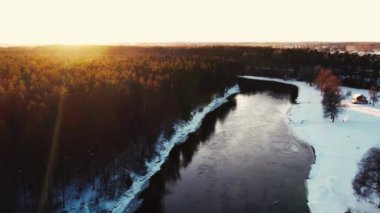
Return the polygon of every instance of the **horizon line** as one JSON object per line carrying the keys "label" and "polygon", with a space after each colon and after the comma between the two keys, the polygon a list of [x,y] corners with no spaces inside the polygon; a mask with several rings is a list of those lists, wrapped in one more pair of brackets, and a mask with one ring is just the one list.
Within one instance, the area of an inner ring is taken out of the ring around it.
{"label": "horizon line", "polygon": [[193,44],[197,45],[198,44],[202,45],[213,44],[227,44],[231,45],[238,44],[247,44],[245,45],[254,44],[308,44],[306,43],[313,44],[324,44],[322,43],[331,44],[348,44],[352,43],[357,44],[380,44],[380,41],[352,41],[348,40],[344,41],[321,41],[315,40],[313,41],[148,41],[144,42],[140,41],[114,42],[99,42],[95,43],[91,42],[88,43],[84,42],[62,42],[30,43],[0,43],[0,47],[24,47],[53,46],[128,46],[151,45],[170,45]]}

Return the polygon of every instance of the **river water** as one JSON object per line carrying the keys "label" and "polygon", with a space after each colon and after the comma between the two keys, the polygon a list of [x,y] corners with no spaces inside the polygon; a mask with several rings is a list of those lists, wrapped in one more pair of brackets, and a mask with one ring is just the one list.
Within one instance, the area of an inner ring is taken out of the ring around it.
{"label": "river water", "polygon": [[140,196],[143,202],[137,212],[270,212],[292,213],[303,212],[308,212],[305,182],[314,159],[312,149],[306,144],[296,139],[285,122],[285,115],[291,104],[289,95],[267,92],[240,94],[234,97],[227,103],[207,116],[198,131],[191,135],[187,141],[172,150],[167,161],[156,175],[152,177],[151,184]]}

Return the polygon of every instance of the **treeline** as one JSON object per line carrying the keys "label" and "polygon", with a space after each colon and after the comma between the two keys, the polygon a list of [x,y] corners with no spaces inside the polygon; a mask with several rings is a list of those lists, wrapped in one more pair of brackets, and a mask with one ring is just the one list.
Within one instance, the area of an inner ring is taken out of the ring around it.
{"label": "treeline", "polygon": [[293,78],[308,82],[312,82],[318,74],[322,68],[327,68],[333,71],[341,80],[343,85],[368,89],[380,76],[380,55],[357,55],[359,54],[321,52],[316,50],[304,49],[277,49],[265,48],[260,51],[254,51],[250,53],[246,53],[243,57],[247,57],[246,62],[246,66],[247,73],[264,76],[283,78]]}
{"label": "treeline", "polygon": [[[1,49],[0,54],[0,134],[1,177],[2,194],[6,195],[0,208],[6,212],[23,211],[35,211],[38,207],[48,211],[52,208],[62,208],[66,196],[64,189],[74,181],[78,182],[78,195],[87,183],[93,184],[95,188],[99,185],[100,189],[96,189],[105,193],[112,192],[110,179],[119,169],[121,175],[126,175],[125,179],[128,186],[128,171],[144,172],[144,160],[154,154],[153,144],[161,132],[171,133],[174,120],[180,119],[187,120],[191,111],[200,105],[207,103],[216,94],[233,83],[232,75],[241,69],[241,64],[233,58],[227,56],[165,53],[156,54],[153,47],[152,54],[145,53],[145,48],[141,48],[141,52],[126,48],[83,47],[47,47],[45,48],[21,48]],[[60,124],[57,154],[52,152],[52,143],[57,120]],[[47,172],[51,172],[51,183],[47,193],[44,185],[47,180]],[[58,119],[57,114],[60,102],[64,102],[62,116]],[[47,171],[49,162],[54,162],[53,171]],[[100,183],[95,185],[95,177],[100,177]]]}
{"label": "treeline", "polygon": [[[235,75],[248,74],[285,78],[296,78],[311,82],[319,72],[320,67],[327,67],[352,79],[362,76],[367,79],[368,70],[372,71],[370,79],[375,79],[380,67],[379,57],[373,56],[362,56],[324,53],[313,50],[297,49],[276,49],[261,47],[206,46],[202,47],[127,47],[95,46],[45,46],[47,47],[0,48],[0,186],[3,197],[0,211],[11,212],[33,212],[39,209],[46,211],[63,207],[67,198],[67,186],[75,184],[78,197],[86,185],[92,185],[94,190],[110,198],[115,197],[128,187],[130,183],[129,172],[145,173],[144,161],[154,155],[154,144],[159,134],[163,132],[167,136],[172,133],[173,122],[180,119],[185,120],[190,117],[190,112],[197,107],[207,103],[217,94],[236,82]],[[365,81],[354,80],[364,86]],[[52,146],[55,137],[58,146]],[[53,165],[50,172],[49,161]]]}

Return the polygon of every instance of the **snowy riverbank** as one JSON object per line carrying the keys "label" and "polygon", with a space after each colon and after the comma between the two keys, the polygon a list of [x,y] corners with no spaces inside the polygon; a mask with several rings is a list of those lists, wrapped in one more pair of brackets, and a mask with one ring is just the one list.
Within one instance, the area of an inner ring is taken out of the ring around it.
{"label": "snowy riverbank", "polygon": [[206,115],[227,102],[229,97],[240,92],[240,86],[236,85],[225,90],[225,93],[215,99],[207,105],[194,111],[190,120],[186,122],[180,122],[174,125],[175,131],[171,138],[167,139],[160,137],[157,142],[156,149],[158,155],[146,163],[147,167],[147,173],[143,175],[132,174],[133,183],[129,189],[120,197],[116,200],[110,200],[100,199],[100,203],[95,205],[94,202],[99,196],[96,191],[89,186],[85,189],[79,199],[75,198],[75,193],[73,189],[68,189],[68,199],[65,210],[72,212],[87,212],[100,211],[99,209],[117,213],[122,212],[130,212],[137,208],[141,202],[138,198],[139,193],[143,191],[149,184],[150,178],[160,169],[174,146],[185,141],[191,133],[197,131]]}
{"label": "snowy riverbank", "polygon": [[[343,213],[350,208],[352,212],[378,212],[376,205],[378,201],[374,200],[375,205],[364,201],[358,201],[354,194],[352,186],[352,181],[356,174],[358,169],[358,163],[366,152],[372,147],[376,146],[380,146],[380,117],[375,115],[348,108],[342,113],[337,121],[333,123],[328,119],[323,119],[323,112],[321,104],[321,96],[320,92],[306,83],[294,81],[286,81],[279,79],[274,79],[258,77],[244,76],[246,78],[261,80],[274,81],[296,85],[299,89],[298,104],[292,106],[287,115],[287,122],[297,137],[313,146],[315,150],[316,158],[316,162],[312,166],[310,174],[306,184],[308,189],[308,202],[311,212],[323,212],[321,213],[339,212]],[[353,93],[361,93],[368,96],[368,91],[364,90],[342,87],[344,95],[349,90]],[[346,101],[350,101],[351,97],[347,97]],[[372,106],[368,105],[366,106],[372,109]]]}

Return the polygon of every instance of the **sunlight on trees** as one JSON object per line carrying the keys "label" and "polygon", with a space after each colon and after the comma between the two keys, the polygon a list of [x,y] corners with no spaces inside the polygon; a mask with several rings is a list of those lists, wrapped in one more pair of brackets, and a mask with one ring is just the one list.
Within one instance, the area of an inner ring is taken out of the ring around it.
{"label": "sunlight on trees", "polygon": [[342,110],[341,107],[341,100],[343,100],[343,96],[341,93],[340,86],[340,82],[338,78],[331,72],[331,70],[322,69],[320,73],[317,77],[315,81],[315,83],[319,89],[320,89],[323,96],[322,101],[323,109],[325,118],[329,118],[334,122],[337,117]]}
{"label": "sunlight on trees", "polygon": [[[130,181],[115,183],[110,174],[128,180],[129,171],[144,173],[145,160],[153,156],[155,151],[154,145],[158,134],[169,136],[173,131],[172,126],[175,121],[189,119],[193,110],[207,103],[229,86],[236,83],[236,75],[254,75],[270,77],[299,79],[312,82],[321,67],[344,68],[348,76],[342,80],[345,84],[369,88],[364,80],[368,77],[364,71],[374,67],[380,67],[380,60],[368,55],[360,56],[348,54],[332,54],[315,50],[299,49],[276,49],[265,47],[236,47],[224,46],[180,47],[56,46],[42,46],[40,47],[22,47],[0,48],[0,163],[0,185],[7,196],[4,201],[7,205],[0,207],[0,211],[17,212],[34,211],[37,198],[41,195],[41,180],[45,172],[55,119],[58,111],[60,97],[65,96],[65,103],[62,110],[62,126],[59,138],[59,149],[53,174],[52,189],[46,202],[46,212],[50,212],[53,207],[61,208],[65,203],[65,187],[74,183],[78,194],[89,184],[105,197],[119,196],[112,192],[112,187],[118,186],[118,194],[127,188]],[[324,70],[314,82],[325,96],[327,115],[335,119],[339,102],[339,80],[331,74],[331,70]],[[96,176],[100,183],[95,184]]]}

